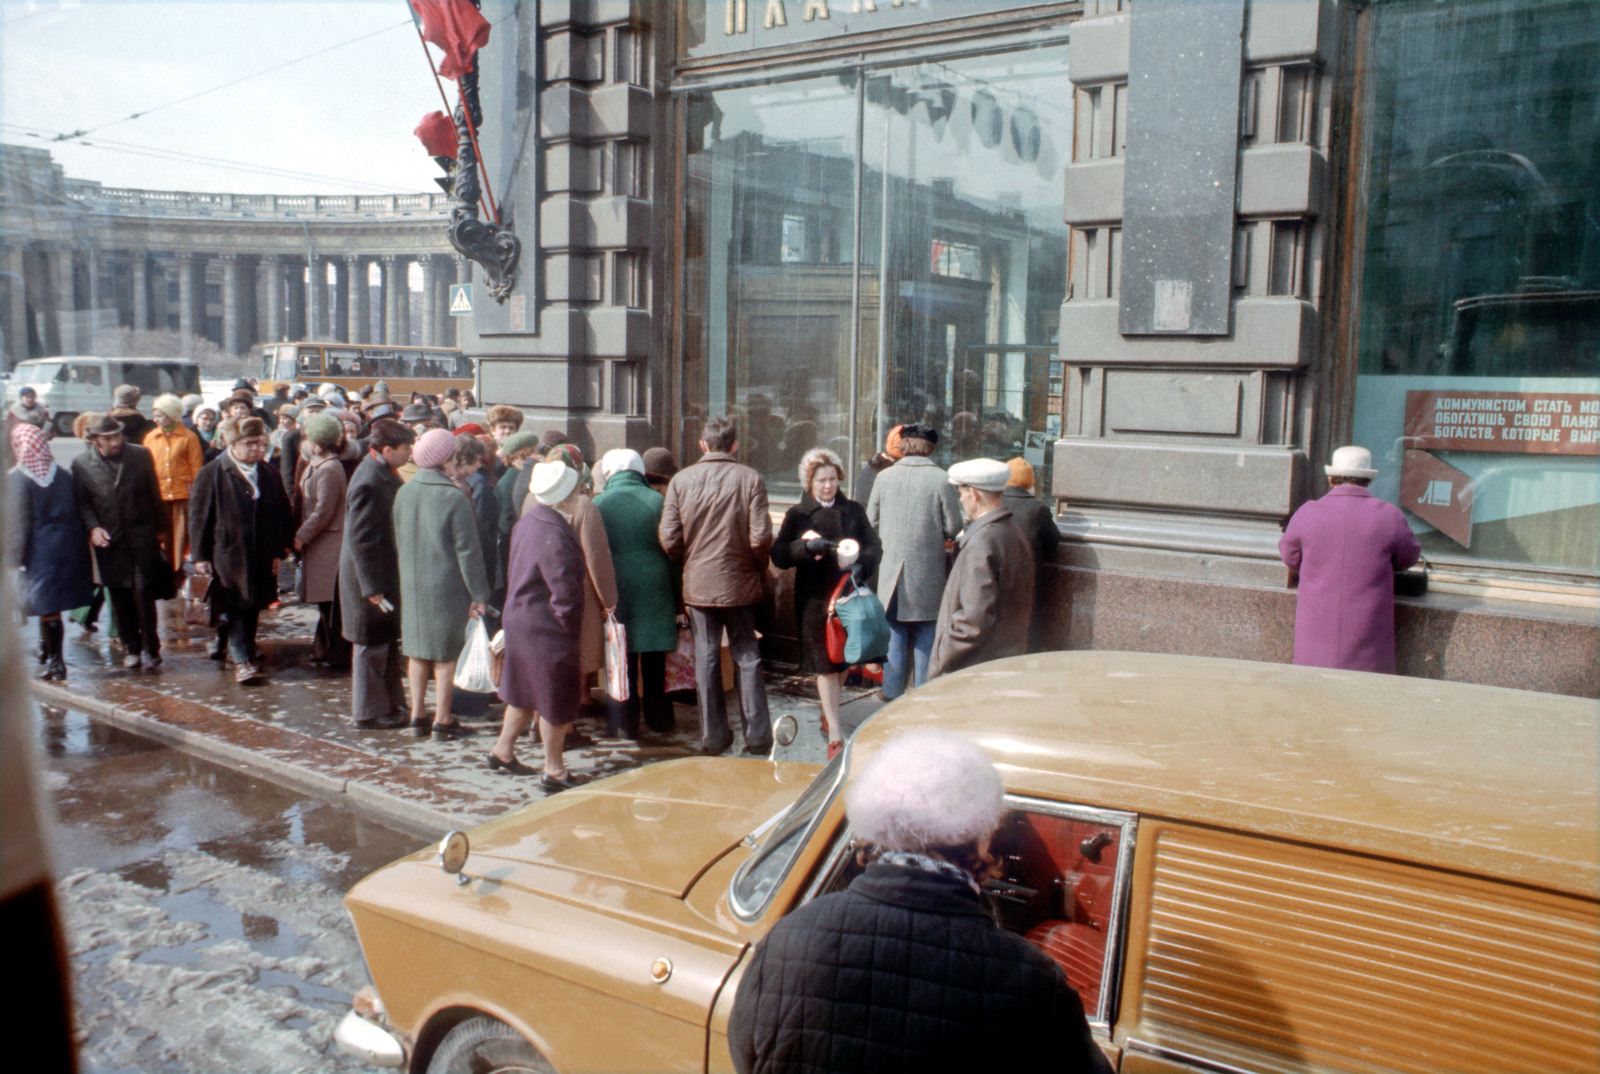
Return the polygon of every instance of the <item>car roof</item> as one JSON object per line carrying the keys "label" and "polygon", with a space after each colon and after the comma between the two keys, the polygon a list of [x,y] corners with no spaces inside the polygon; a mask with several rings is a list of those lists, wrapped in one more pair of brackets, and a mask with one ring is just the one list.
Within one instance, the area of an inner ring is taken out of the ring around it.
{"label": "car roof", "polygon": [[1597,704],[1594,700],[1434,680],[1201,657],[1115,652],[1061,652],[1009,658],[936,679],[887,707],[862,726],[852,743],[852,769],[886,739],[910,729],[939,728],[975,740],[991,753],[1011,792],[1192,822],[1441,867],[1594,898],[1600,889],[1596,828],[1600,817],[1600,768],[1597,764]]}

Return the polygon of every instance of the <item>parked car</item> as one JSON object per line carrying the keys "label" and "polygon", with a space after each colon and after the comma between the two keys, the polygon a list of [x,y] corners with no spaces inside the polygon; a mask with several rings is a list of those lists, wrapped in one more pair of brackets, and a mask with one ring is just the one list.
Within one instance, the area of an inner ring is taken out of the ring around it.
{"label": "parked car", "polygon": [[1072,652],[1013,657],[936,680],[877,713],[827,767],[703,758],[654,764],[548,799],[397,862],[360,881],[346,898],[373,980],[337,1033],[344,1050],[411,1071],[730,1071],[727,1017],[750,949],[784,913],[848,882],[857,867],[840,789],[881,744],[906,729],[936,727],[967,737],[989,751],[1005,779],[1012,811],[992,845],[1002,874],[988,885],[999,919],[1055,958],[1081,995],[1099,1045],[1121,1071],[1592,1071],[1600,1067],[1600,877],[1596,704],[1592,700],[1373,674],[1156,654]]}
{"label": "parked car", "polygon": [[6,387],[5,406],[13,405],[22,386],[32,386],[49,413],[59,435],[70,435],[74,419],[83,411],[105,411],[112,406],[114,388],[125,383],[141,388],[141,411],[150,417],[150,404],[157,395],[168,392],[181,395],[201,392],[200,373],[197,362],[176,358],[113,358],[90,356],[62,356],[18,362]]}

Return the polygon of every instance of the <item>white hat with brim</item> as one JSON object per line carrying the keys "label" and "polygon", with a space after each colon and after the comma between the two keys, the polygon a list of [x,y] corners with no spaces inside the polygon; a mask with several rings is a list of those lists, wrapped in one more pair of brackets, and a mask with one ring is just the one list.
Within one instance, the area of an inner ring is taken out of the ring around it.
{"label": "white hat with brim", "polygon": [[1343,446],[1333,452],[1331,463],[1324,468],[1326,476],[1372,479],[1379,473],[1372,465],[1372,456],[1368,449],[1358,446]]}
{"label": "white hat with brim", "polygon": [[577,486],[579,476],[577,472],[559,461],[536,463],[531,474],[529,490],[538,503],[547,506],[554,506],[564,502]]}
{"label": "white hat with brim", "polygon": [[1005,463],[994,459],[980,458],[957,463],[949,468],[948,479],[951,484],[970,487],[991,492],[1000,492],[1004,490],[1011,476],[1010,467]]}

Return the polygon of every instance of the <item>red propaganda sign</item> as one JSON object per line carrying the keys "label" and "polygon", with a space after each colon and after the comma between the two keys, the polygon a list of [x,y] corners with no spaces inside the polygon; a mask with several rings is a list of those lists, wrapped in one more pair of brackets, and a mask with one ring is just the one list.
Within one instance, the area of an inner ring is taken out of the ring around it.
{"label": "red propaganda sign", "polygon": [[1406,510],[1427,522],[1464,548],[1470,548],[1474,488],[1472,478],[1425,451],[1405,450],[1403,457],[1399,504]]}
{"label": "red propaganda sign", "polygon": [[1600,394],[1425,390],[1406,392],[1404,435],[1408,449],[1575,455],[1600,455]]}

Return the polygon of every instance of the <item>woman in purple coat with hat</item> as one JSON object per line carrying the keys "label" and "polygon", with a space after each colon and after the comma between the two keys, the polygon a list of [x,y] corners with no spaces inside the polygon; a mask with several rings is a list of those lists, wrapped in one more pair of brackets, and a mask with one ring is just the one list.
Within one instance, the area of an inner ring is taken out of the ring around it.
{"label": "woman in purple coat with hat", "polygon": [[588,576],[583,551],[570,519],[574,498],[579,495],[577,472],[559,461],[534,465],[529,488],[534,501],[512,530],[503,623],[505,658],[498,694],[507,706],[501,733],[486,762],[490,770],[531,776],[536,770],[515,760],[514,743],[534,718],[538,719],[545,757],[541,786],[552,794],[577,785],[563,764],[562,749],[567,727],[577,716],[582,678],[580,659],[581,624]]}
{"label": "woman in purple coat with hat", "polygon": [[1395,674],[1396,670],[1393,592],[1393,572],[1411,567],[1420,557],[1421,548],[1398,508],[1374,497],[1367,488],[1376,473],[1368,449],[1349,445],[1336,450],[1325,471],[1332,487],[1326,496],[1302,505],[1293,515],[1279,544],[1281,560],[1299,576],[1293,663],[1304,665]]}

